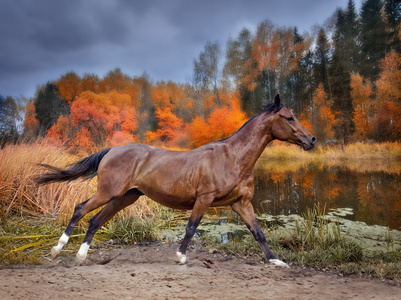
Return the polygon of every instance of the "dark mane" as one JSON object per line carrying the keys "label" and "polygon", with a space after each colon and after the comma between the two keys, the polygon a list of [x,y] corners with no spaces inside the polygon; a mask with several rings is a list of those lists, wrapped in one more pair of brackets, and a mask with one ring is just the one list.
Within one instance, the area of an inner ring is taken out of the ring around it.
{"label": "dark mane", "polygon": [[276,113],[281,110],[284,106],[281,104],[280,103],[278,107],[276,107],[275,102],[273,102],[271,103],[266,105],[264,108],[263,112],[271,112],[269,113],[273,112]]}

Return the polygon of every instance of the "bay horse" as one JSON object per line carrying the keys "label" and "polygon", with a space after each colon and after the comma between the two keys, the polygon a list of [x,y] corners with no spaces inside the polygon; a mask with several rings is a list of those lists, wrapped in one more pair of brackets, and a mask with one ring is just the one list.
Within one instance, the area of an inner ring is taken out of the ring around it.
{"label": "bay horse", "polygon": [[54,259],[67,242],[77,222],[88,213],[104,205],[100,211],[90,219],[88,230],[77,254],[78,263],[85,260],[93,237],[99,228],[108,221],[119,211],[135,202],[141,195],[145,195],[157,202],[173,209],[192,210],[186,229],[185,235],[177,252],[180,264],[185,264],[187,247],[208,207],[229,206],[239,215],[261,247],[269,262],[276,265],[288,267],[288,265],[275,257],[268,245],[265,237],[257,222],[251,200],[254,193],[254,165],[269,142],[275,139],[299,145],[306,150],[313,149],[316,139],[297,119],[290,111],[281,104],[278,94],[273,103],[269,104],[263,111],[249,120],[235,133],[229,138],[209,143],[188,151],[172,151],[141,144],[135,144],[104,149],[64,169],[45,165],[51,172],[40,175],[36,178],[37,184],[46,184],[50,182],[70,181],[82,177],[87,179],[98,175],[98,187],[94,195],[84,202],[77,204],[72,217],[65,231],[50,252]]}

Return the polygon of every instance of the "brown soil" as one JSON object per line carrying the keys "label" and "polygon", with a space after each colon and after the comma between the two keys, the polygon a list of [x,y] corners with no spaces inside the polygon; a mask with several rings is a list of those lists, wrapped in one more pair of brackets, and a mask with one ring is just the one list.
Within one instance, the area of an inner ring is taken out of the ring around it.
{"label": "brown soil", "polygon": [[128,249],[100,250],[90,253],[84,265],[76,266],[73,257],[64,255],[55,261],[33,266],[17,266],[0,269],[0,299],[148,299],[313,299],[401,299],[401,289],[398,285],[374,279],[341,276],[337,274],[293,267],[286,269],[264,263],[258,258],[242,258],[217,254],[212,254],[201,248],[188,250],[188,261],[186,265],[178,265],[175,253],[178,246],[174,244],[152,244],[147,246],[135,246]]}

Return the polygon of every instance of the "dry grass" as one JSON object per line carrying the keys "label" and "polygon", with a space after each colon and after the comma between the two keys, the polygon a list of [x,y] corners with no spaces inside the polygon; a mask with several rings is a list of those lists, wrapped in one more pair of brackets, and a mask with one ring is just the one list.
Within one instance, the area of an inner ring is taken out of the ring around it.
{"label": "dry grass", "polygon": [[336,145],[318,146],[313,150],[309,151],[305,151],[298,146],[280,142],[273,142],[263,153],[260,161],[266,169],[278,171],[293,171],[306,166],[308,164],[312,163],[319,166],[345,166],[351,170],[364,172],[367,171],[383,171],[401,173],[401,165],[399,162],[401,158],[401,143],[397,142],[375,143],[357,143],[346,145]]}
{"label": "dry grass", "polygon": [[36,142],[32,144],[6,145],[0,152],[0,164],[2,168],[0,175],[0,199],[1,216],[6,216],[15,212],[22,213],[55,215],[58,211],[63,202],[75,197],[84,198],[89,194],[88,187],[74,183],[66,185],[50,185],[39,187],[33,182],[33,178],[41,171],[37,164],[44,163],[59,166],[65,166],[78,159],[77,157],[70,154],[62,148],[43,143]]}

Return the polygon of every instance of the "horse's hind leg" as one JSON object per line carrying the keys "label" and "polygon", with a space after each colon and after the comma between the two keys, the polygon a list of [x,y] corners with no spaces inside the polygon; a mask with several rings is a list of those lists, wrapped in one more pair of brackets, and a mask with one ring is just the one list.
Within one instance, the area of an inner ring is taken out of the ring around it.
{"label": "horse's hind leg", "polygon": [[142,194],[138,189],[132,189],[126,192],[123,197],[113,200],[106,205],[103,209],[90,219],[89,228],[77,254],[78,263],[86,259],[90,244],[95,234],[101,226],[111,219],[117,212],[130,205],[134,203]]}
{"label": "horse's hind leg", "polygon": [[251,202],[243,199],[232,205],[232,209],[237,213],[238,213],[241,218],[251,232],[255,239],[260,245],[263,251],[270,263],[281,266],[285,267],[289,267],[288,265],[275,257],[268,245],[265,237],[260,227],[257,222]]}
{"label": "horse's hind leg", "polygon": [[82,212],[84,207],[85,206],[87,202],[91,200],[91,198],[89,199],[76,205],[74,211],[73,215],[70,220],[68,224],[66,229],[60,238],[57,245],[52,248],[51,251],[51,255],[53,259],[57,257],[61,251],[63,247],[68,241],[71,234],[75,226],[78,222],[84,215]]}
{"label": "horse's hind leg", "polygon": [[67,243],[72,232],[75,226],[78,222],[83,217],[88,213],[96,209],[110,201],[116,197],[112,197],[107,193],[102,192],[98,190],[93,196],[84,202],[77,204],[74,210],[73,215],[65,231],[59,240],[57,245],[52,248],[51,253],[53,259],[57,257],[61,250],[63,246]]}

